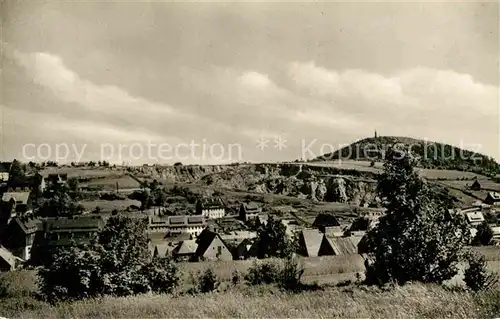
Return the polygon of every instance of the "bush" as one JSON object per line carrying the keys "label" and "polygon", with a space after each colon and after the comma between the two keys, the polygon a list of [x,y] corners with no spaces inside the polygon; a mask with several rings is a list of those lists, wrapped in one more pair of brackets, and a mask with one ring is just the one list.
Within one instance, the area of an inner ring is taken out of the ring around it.
{"label": "bush", "polygon": [[215,291],[218,287],[220,283],[219,279],[215,273],[212,268],[208,268],[198,276],[197,283],[197,288],[198,292],[205,293]]}
{"label": "bush", "polygon": [[137,220],[118,215],[109,218],[105,227],[90,245],[83,247],[72,246],[55,253],[53,262],[43,267],[38,271],[40,292],[42,297],[51,302],[56,302],[60,300],[72,300],[105,295],[124,296],[148,292],[169,293],[178,283],[179,279],[177,267],[170,259],[159,260],[150,258],[145,222],[137,222]]}
{"label": "bush", "polygon": [[464,273],[464,280],[468,288],[474,291],[488,290],[495,285],[498,281],[498,277],[494,274],[487,271],[487,266],[485,258],[483,255],[476,253],[470,252],[467,257],[468,261],[468,267]]}
{"label": "bush", "polygon": [[297,291],[301,289],[302,285],[300,281],[302,276],[304,272],[304,265],[300,264],[297,258],[288,258],[284,263],[282,270],[280,272],[278,285],[279,283],[280,288],[293,291]]}
{"label": "bush", "polygon": [[235,286],[239,284],[240,280],[240,274],[238,270],[236,269],[234,269],[232,273],[232,284],[235,285]]}
{"label": "bush", "polygon": [[473,245],[482,245],[484,246],[489,245],[493,237],[493,232],[490,227],[488,223],[489,222],[483,221],[477,228],[477,232],[472,242]]}
{"label": "bush", "polygon": [[280,269],[279,265],[275,261],[266,260],[268,261],[259,262],[255,261],[249,269],[247,274],[244,277],[247,283],[251,285],[272,284],[277,282],[279,277]]}
{"label": "bush", "polygon": [[282,289],[293,291],[299,291],[302,287],[300,280],[304,272],[304,268],[302,264],[299,263],[298,259],[294,257],[291,257],[284,260],[283,263],[275,260],[268,260],[254,263],[249,269],[244,278],[249,285],[276,284]]}
{"label": "bush", "polygon": [[8,284],[2,277],[0,280],[0,299],[8,297]]}
{"label": "bush", "polygon": [[179,269],[172,259],[168,258],[154,258],[152,262],[145,267],[145,276],[147,276],[149,280],[151,291],[158,293],[171,293],[174,288],[178,286],[180,279]]}

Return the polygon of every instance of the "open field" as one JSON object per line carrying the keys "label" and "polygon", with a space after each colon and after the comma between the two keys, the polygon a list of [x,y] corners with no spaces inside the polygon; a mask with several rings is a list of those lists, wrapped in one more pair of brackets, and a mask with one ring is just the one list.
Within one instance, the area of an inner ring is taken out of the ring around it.
{"label": "open field", "polygon": [[83,201],[79,202],[85,207],[85,211],[90,211],[94,210],[98,205],[102,212],[110,212],[114,209],[120,210],[124,210],[131,205],[135,205],[139,207],[142,205],[138,200],[124,199],[126,200],[114,200],[110,201],[106,200],[99,200]]}
{"label": "open field", "polygon": [[[437,318],[492,318],[499,315],[500,293],[480,294],[475,296],[465,292],[447,290],[435,285],[412,284],[388,290],[382,290],[372,287],[349,285],[345,287],[336,287],[332,285],[348,280],[355,281],[356,273],[364,271],[361,255],[348,255],[346,256],[333,256],[302,259],[305,269],[303,282],[322,285],[319,291],[306,291],[295,294],[285,293],[272,286],[263,286],[249,287],[241,283],[235,286],[230,283],[233,270],[237,269],[242,276],[253,261],[212,262],[198,263],[181,263],[180,267],[183,274],[183,283],[174,295],[142,295],[120,298],[108,297],[63,303],[53,306],[35,299],[32,294],[36,291],[36,272],[32,270],[11,272],[0,274],[0,281],[7,283],[7,291],[8,297],[0,301],[0,316],[11,318],[134,318],[183,317],[306,317],[399,318],[414,317]],[[191,287],[190,276],[209,267],[213,269],[222,282],[217,292],[193,296],[185,294],[186,288]],[[488,265],[491,271],[500,271],[500,249],[496,247],[479,247],[474,249],[484,253],[489,261]]]}
{"label": "open field", "polygon": [[481,179],[486,179],[486,177],[472,172],[467,172],[455,170],[451,170],[429,169],[422,169],[416,168],[422,176],[428,179],[440,179],[455,180],[458,178],[463,178],[467,179],[472,180],[476,178]]}
{"label": "open field", "polygon": [[[372,168],[370,161],[343,160],[341,161],[330,161],[318,162],[300,163],[298,164],[322,167],[332,167],[347,170],[355,170],[363,172],[380,173],[383,169],[383,162],[376,162]],[[486,179],[487,177],[471,172],[466,172],[455,170],[426,169],[425,169],[417,168],[418,171],[425,177],[429,179],[446,179],[455,180],[458,178],[464,178],[472,180],[477,177],[479,179]],[[294,162],[289,164],[295,164]]]}
{"label": "open field", "polygon": [[[318,280],[325,282],[326,278],[329,283],[337,283],[342,280],[355,278],[356,272],[364,273],[364,266],[363,259],[360,255],[355,254],[351,255],[330,256],[299,258],[304,267],[304,281],[311,283]],[[245,274],[255,261],[251,260],[240,260],[238,261],[230,261],[187,263],[181,263],[181,267],[185,279],[189,278],[190,274],[195,274],[208,268],[212,268],[219,278],[224,281],[230,281],[234,270],[236,270],[241,274]]]}
{"label": "open field", "polygon": [[[479,180],[479,182],[481,186],[481,191],[485,194],[489,191],[500,191],[500,184],[495,182],[491,180]],[[443,181],[442,183],[451,187],[470,191],[470,186],[472,185],[473,181],[463,181],[453,180],[455,181],[449,180],[451,181]]]}
{"label": "open field", "polygon": [[[334,284],[347,279],[354,279],[357,273],[364,273],[364,266],[363,259],[360,255],[354,254],[352,255],[309,257],[301,257],[300,261],[304,267],[305,272],[303,278],[305,282],[311,283],[316,281],[322,284]],[[244,275],[255,260],[240,260],[238,261],[227,261],[183,262],[178,264],[181,272],[184,285],[189,284],[191,274],[196,275],[197,273],[209,268],[213,269],[216,275],[223,281],[231,281],[232,275],[234,270],[238,271],[240,275]],[[36,290],[36,270],[21,270],[12,272],[0,273],[0,280],[5,280],[10,283],[11,294],[20,295],[28,295]],[[485,247],[473,247],[474,250],[483,254],[488,262],[488,267],[490,271],[500,273],[500,248],[492,246]],[[150,234],[153,240],[160,240],[156,234]],[[180,287],[181,292],[186,287]]]}
{"label": "open field", "polygon": [[292,318],[452,318],[492,318],[492,305],[479,307],[478,304],[494,299],[485,294],[477,296],[464,292],[452,292],[435,285],[410,284],[385,291],[372,287],[352,287],[340,288],[332,287],[317,291],[309,291],[293,294],[282,292],[275,288],[265,286],[255,287],[235,286],[221,292],[198,295],[181,295],[177,296],[159,295],[142,295],[131,297],[108,297],[63,303],[53,306],[29,298],[10,299],[0,305],[0,313],[7,317],[35,318],[185,318],[259,317]]}
{"label": "open field", "polygon": [[40,171],[41,175],[45,176],[49,174],[68,174],[69,178],[75,177],[90,178],[96,178],[114,176],[118,176],[123,175],[123,172],[119,171],[115,169],[107,168],[99,168],[77,167],[48,167]]}
{"label": "open field", "polygon": [[[382,171],[382,163],[376,162],[373,168],[370,165],[370,161],[366,161],[344,160],[340,161],[335,161],[314,162],[302,163],[299,164],[321,167],[333,167],[338,169],[349,170],[356,170],[364,172],[379,173]],[[292,164],[294,163],[289,163]]]}
{"label": "open field", "polygon": [[97,188],[101,190],[115,191],[118,184],[119,190],[132,189],[140,189],[140,184],[136,180],[129,176],[121,176],[117,177],[111,176],[110,178],[98,179],[93,180],[89,182],[83,183],[81,185],[82,187]]}

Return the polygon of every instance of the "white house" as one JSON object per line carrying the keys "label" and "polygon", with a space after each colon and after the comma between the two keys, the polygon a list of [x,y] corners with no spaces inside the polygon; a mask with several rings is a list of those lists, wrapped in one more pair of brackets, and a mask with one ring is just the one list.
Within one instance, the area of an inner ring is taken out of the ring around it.
{"label": "white house", "polygon": [[224,217],[226,213],[223,201],[219,198],[213,198],[209,199],[199,200],[196,205],[196,210],[197,214],[209,219],[216,219]]}

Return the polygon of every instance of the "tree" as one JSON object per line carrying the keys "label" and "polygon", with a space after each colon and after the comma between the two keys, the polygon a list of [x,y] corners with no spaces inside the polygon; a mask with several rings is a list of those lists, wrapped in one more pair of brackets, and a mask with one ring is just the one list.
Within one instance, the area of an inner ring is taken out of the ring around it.
{"label": "tree", "polygon": [[21,162],[16,159],[15,158],[11,164],[9,175],[9,179],[8,184],[11,185],[15,185],[22,184],[26,181],[25,170]]}
{"label": "tree", "polygon": [[495,285],[498,281],[498,277],[494,274],[487,271],[487,265],[486,260],[484,256],[477,253],[470,252],[467,256],[468,266],[464,273],[464,280],[468,288],[473,291],[477,291],[486,290],[490,288]]}
{"label": "tree", "polygon": [[197,290],[202,293],[206,293],[211,292],[216,290],[220,284],[220,281],[218,277],[212,268],[208,268],[198,275],[197,282]]}
{"label": "tree", "polygon": [[45,199],[41,201],[40,207],[37,214],[43,217],[47,217],[70,216],[76,214],[81,213],[81,206],[74,201],[69,194],[69,188],[65,185],[60,185],[54,184],[47,188],[44,193]]}
{"label": "tree", "polygon": [[286,226],[279,220],[270,215],[267,224],[261,227],[258,232],[257,245],[257,254],[258,258],[278,257],[283,258],[291,256],[296,250],[295,241],[287,237],[286,230]]}
{"label": "tree", "polygon": [[154,199],[151,195],[150,191],[148,189],[144,189],[139,191],[134,191],[129,197],[130,199],[137,200],[141,202],[141,209],[146,209],[151,207],[154,203]]}
{"label": "tree", "polygon": [[473,245],[481,245],[486,246],[484,245],[489,245],[493,237],[493,232],[490,227],[487,221],[483,221],[482,223],[478,225],[477,230],[477,232],[472,242]]}
{"label": "tree", "polygon": [[498,224],[498,218],[495,213],[489,212],[485,212],[484,215],[485,221],[489,224]]}
{"label": "tree", "polygon": [[369,227],[371,222],[368,218],[362,217],[358,217],[360,218],[355,219],[351,225],[350,230],[351,231],[364,231],[368,230]]}
{"label": "tree", "polygon": [[419,178],[418,174],[414,169],[418,161],[409,151],[395,147],[387,150],[384,168],[384,173],[380,176],[377,189],[386,209],[386,215],[380,218],[377,226],[370,230],[360,244],[360,252],[368,254],[365,264],[366,268],[367,283],[384,284],[393,281],[399,284],[403,284],[409,281],[434,282],[441,282],[451,278],[458,272],[457,265],[464,257],[464,249],[469,237],[468,227],[463,216],[448,210],[435,199],[426,183]]}
{"label": "tree", "polygon": [[167,293],[172,291],[179,282],[178,268],[171,259],[152,259],[148,247],[148,240],[145,221],[139,221],[118,215],[109,218],[105,227],[89,245],[83,246],[73,246],[56,252],[52,262],[42,267],[38,272],[40,290],[43,297],[52,302],[68,299],[78,299],[106,295],[123,296],[149,292]]}
{"label": "tree", "polygon": [[98,252],[91,250],[85,250],[74,246],[66,249],[57,251],[53,258],[52,262],[46,267],[41,267],[38,273],[40,293],[47,300],[56,302],[57,300],[70,299],[79,299],[96,296],[100,295],[102,290],[101,280],[102,276],[101,269],[99,268],[100,256]]}
{"label": "tree", "polygon": [[77,178],[69,178],[67,183],[68,185],[69,191],[73,193],[76,198],[79,190],[79,182]]}

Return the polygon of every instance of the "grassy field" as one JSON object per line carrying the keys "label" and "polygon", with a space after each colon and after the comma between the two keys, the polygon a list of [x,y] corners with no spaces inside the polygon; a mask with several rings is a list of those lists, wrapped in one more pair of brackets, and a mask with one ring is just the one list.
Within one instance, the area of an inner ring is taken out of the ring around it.
{"label": "grassy field", "polygon": [[267,286],[251,287],[237,286],[229,288],[225,291],[194,296],[188,295],[171,296],[163,295],[143,295],[119,298],[109,297],[79,301],[71,303],[63,303],[53,306],[33,300],[29,301],[23,298],[7,303],[0,304],[0,312],[3,316],[19,318],[210,318],[245,317],[260,318],[264,317],[289,318],[437,318],[491,318],[495,313],[493,303],[498,300],[486,295],[475,296],[465,292],[452,292],[435,285],[412,284],[384,291],[376,288],[368,287],[325,288],[319,291],[310,291],[294,294],[285,293]]}
{"label": "grassy field", "polygon": [[[332,167],[340,169],[349,170],[355,170],[363,172],[367,172],[378,173],[382,172],[383,168],[383,162],[376,162],[372,168],[370,161],[341,160],[343,161],[330,161],[306,163],[301,163],[306,165],[324,167]],[[466,172],[455,170],[424,169],[419,168],[419,170],[423,176],[429,179],[446,179],[455,180],[458,178],[465,178],[471,180],[475,178],[485,179],[487,177],[471,172]]]}
{"label": "grassy field", "polygon": [[103,212],[110,212],[114,209],[120,210],[124,210],[131,205],[135,205],[139,207],[142,205],[138,200],[124,199],[126,200],[116,200],[110,201],[104,200],[100,200],[82,201],[80,202],[84,207],[86,211],[90,211],[94,210],[97,206],[100,207]]}
{"label": "grassy field", "polygon": [[[362,257],[358,255],[347,255],[343,256],[330,256],[302,259],[305,271],[302,282],[321,284],[319,291],[306,291],[294,294],[285,293],[272,286],[248,287],[242,281],[235,287],[230,281],[235,268],[242,278],[253,261],[241,261],[192,263],[181,263],[182,284],[173,295],[142,295],[122,298],[106,297],[58,304],[53,306],[35,299],[32,294],[36,291],[36,271],[17,271],[0,274],[0,282],[8,283],[8,297],[0,300],[0,316],[11,318],[103,318],[218,317],[295,317],[405,318],[413,317],[432,318],[491,318],[500,315],[500,290],[492,297],[486,294],[475,295],[459,291],[454,291],[433,285],[412,284],[388,290],[384,290],[351,284],[345,287],[338,287],[333,285],[348,280],[354,281],[356,273],[364,272]],[[187,295],[186,291],[192,286],[191,278],[199,272],[211,267],[222,281],[217,292],[195,296]],[[484,254],[489,261],[488,266],[491,271],[500,271],[500,249],[493,247],[480,247],[475,249]]]}
{"label": "grassy field", "polygon": [[458,178],[465,178],[469,180],[472,180],[476,178],[483,179],[487,177],[471,172],[466,172],[455,170],[450,170],[428,169],[416,169],[420,172],[422,176],[428,179],[440,179],[455,180]]}
{"label": "grassy field", "polygon": [[69,178],[75,177],[92,178],[97,178],[115,176],[119,176],[123,174],[123,172],[119,171],[115,169],[115,170],[108,168],[104,168],[72,167],[49,167],[40,171],[41,175],[45,176],[49,174],[68,174]]}
{"label": "grassy field", "polygon": [[[364,273],[364,267],[363,258],[359,255],[355,254],[353,255],[329,256],[301,258],[300,260],[305,269],[303,277],[304,282],[309,283],[317,282],[334,284],[346,280],[353,280],[357,273]],[[236,270],[241,274],[245,274],[252,265],[254,261],[250,260],[242,260],[240,261],[231,261],[188,263],[184,263],[180,264],[185,280],[188,280],[191,274],[195,274],[211,267],[218,277],[223,281],[230,281],[234,270]]]}
{"label": "grassy field", "polygon": [[382,171],[382,163],[375,163],[374,167],[370,167],[370,161],[366,161],[344,160],[340,161],[336,160],[336,161],[313,162],[307,163],[301,163],[301,164],[320,167],[333,167],[338,169],[351,170],[356,170],[364,172],[379,173]]}
{"label": "grassy field", "polygon": [[103,190],[115,191],[117,183],[120,190],[127,189],[135,189],[140,188],[140,184],[136,180],[129,176],[125,176],[113,177],[101,179],[96,179],[86,183],[82,183],[81,187],[82,186],[87,187],[92,187],[99,188]]}

